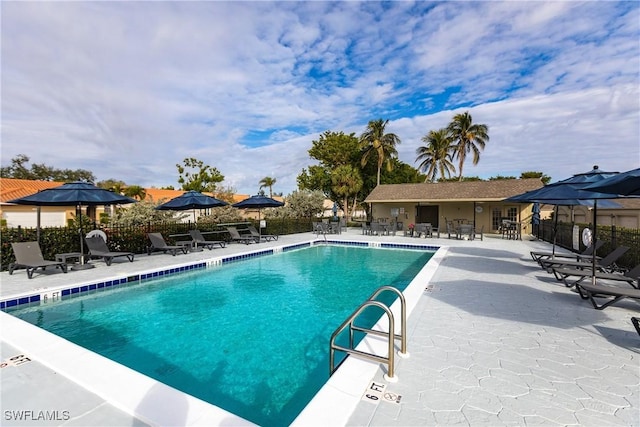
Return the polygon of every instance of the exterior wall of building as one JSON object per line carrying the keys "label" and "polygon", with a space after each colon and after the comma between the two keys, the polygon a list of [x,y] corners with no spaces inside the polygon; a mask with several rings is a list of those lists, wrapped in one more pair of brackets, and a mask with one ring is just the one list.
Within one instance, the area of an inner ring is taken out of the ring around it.
{"label": "exterior wall of building", "polygon": [[[634,229],[640,228],[640,211],[636,209],[614,209],[598,208],[597,213],[597,225],[622,227]],[[576,206],[572,207],[566,206],[560,206],[558,220],[562,222],[590,224],[593,220],[593,212],[591,208],[586,206]]]}
{"label": "exterior wall of building", "polygon": [[373,220],[390,221],[394,219],[394,213],[398,213],[397,221],[402,222],[405,229],[411,224],[419,222],[417,215],[419,207],[430,206],[437,206],[438,212],[438,227],[442,232],[446,230],[446,221],[475,223],[477,229],[482,229],[484,233],[497,232],[502,218],[508,218],[522,223],[522,233],[531,233],[532,205],[528,204],[507,204],[499,202],[489,202],[483,203],[463,202],[419,203],[393,203],[372,203]]}

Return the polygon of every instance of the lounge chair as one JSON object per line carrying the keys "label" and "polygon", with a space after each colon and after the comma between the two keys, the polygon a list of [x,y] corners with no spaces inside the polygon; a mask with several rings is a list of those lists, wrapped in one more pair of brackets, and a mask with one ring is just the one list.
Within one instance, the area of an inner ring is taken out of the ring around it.
{"label": "lounge chair", "polygon": [[640,318],[636,317],[631,317],[631,321],[639,335],[640,335]]}
{"label": "lounge chair", "polygon": [[259,243],[259,240],[255,237],[248,235],[241,235],[238,230],[234,227],[227,227],[227,231],[229,232],[231,239],[231,241],[236,242],[244,243],[248,245],[248,244],[253,243]]}
{"label": "lounge chair", "polygon": [[43,271],[48,267],[53,267],[60,268],[65,273],[67,273],[67,266],[65,262],[50,261],[44,259],[38,242],[34,241],[30,242],[21,242],[11,243],[16,260],[15,262],[9,265],[9,275],[13,274],[14,270],[18,268],[25,268],[29,279],[33,278],[33,273],[41,267]]}
{"label": "lounge chair", "polygon": [[195,248],[204,247],[209,248],[207,249],[212,250],[215,245],[217,245],[221,248],[224,248],[226,246],[226,242],[218,240],[206,240],[202,234],[199,230],[189,230],[189,233],[192,239],[193,244]]}
{"label": "lounge chair", "polygon": [[[622,273],[596,272],[595,275],[596,280],[604,280],[622,282],[626,282],[632,287],[639,288],[640,282],[640,264],[626,272]],[[565,268],[554,268],[554,274],[562,280],[567,287],[572,287],[586,279],[591,278],[593,274],[591,269]],[[567,280],[572,277],[576,277],[574,281]]]}
{"label": "lounge chair", "polygon": [[253,225],[247,226],[251,236],[259,240],[261,239],[267,242],[272,241],[277,241],[279,236],[275,235],[267,234],[260,234],[256,228]]}
{"label": "lounge chair", "polygon": [[[576,288],[583,299],[589,299],[595,309],[601,310],[621,300],[628,298],[640,300],[640,289],[622,287],[618,286],[593,285],[590,283],[581,283],[576,284]],[[613,297],[613,298],[604,303],[598,303],[595,298],[598,297],[608,297]]]}
{"label": "lounge chair", "polygon": [[105,241],[99,236],[84,238],[89,251],[90,258],[102,258],[105,262],[107,266],[111,265],[114,258],[122,257],[126,257],[130,262],[134,262],[134,253],[130,252],[123,252],[111,251],[108,247]]}
{"label": "lounge chair", "polygon": [[169,245],[168,246],[161,233],[148,233],[148,237],[151,243],[151,245],[147,247],[147,252],[149,256],[151,253],[157,251],[161,251],[166,254],[168,252],[174,256],[180,251],[185,255],[188,251],[189,247],[186,245]]}
{"label": "lounge chair", "polygon": [[[583,252],[579,253],[570,253],[572,254],[562,253],[547,252],[531,251],[530,253],[533,260],[537,262],[542,266],[541,261],[544,260],[560,258],[560,259],[567,260],[571,259],[577,261],[584,261],[583,258],[592,256],[594,249],[594,245],[589,245]],[[605,242],[602,240],[598,240],[595,246],[596,250],[600,248]]]}
{"label": "lounge chair", "polygon": [[[618,270],[618,266],[614,263],[629,250],[629,247],[623,246],[619,246],[602,259],[596,259],[596,271],[611,272]],[[550,259],[546,260],[541,260],[542,267],[545,268],[548,272],[552,272],[556,268],[571,268],[592,269],[592,261],[573,261]],[[562,280],[562,276],[556,276],[557,280]]]}

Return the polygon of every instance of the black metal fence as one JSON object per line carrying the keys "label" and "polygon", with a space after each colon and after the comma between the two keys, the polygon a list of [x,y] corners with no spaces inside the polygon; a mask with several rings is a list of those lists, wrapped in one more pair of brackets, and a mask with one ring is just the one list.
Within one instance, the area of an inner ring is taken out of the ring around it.
{"label": "black metal fence", "polygon": [[[111,250],[133,252],[138,254],[145,253],[149,244],[147,233],[154,232],[161,232],[168,244],[173,244],[178,240],[188,238],[188,232],[192,229],[197,229],[203,232],[218,232],[216,239],[229,240],[229,236],[226,232],[226,227],[232,224],[218,224],[172,223],[149,223],[139,226],[125,226],[111,227],[95,224],[83,230],[82,235],[76,227],[53,227],[41,228],[39,234],[37,228],[5,228],[1,229],[0,261],[2,270],[6,270],[15,259],[11,246],[11,242],[32,241],[39,241],[42,252],[45,259],[55,259],[55,254],[70,252],[79,252],[81,236],[94,229],[99,229],[106,233],[108,245]],[[269,219],[262,233],[282,235],[312,231],[312,221],[308,219]],[[248,220],[247,222],[234,224],[240,227],[252,224],[257,227],[257,221]]]}
{"label": "black metal fence", "polygon": [[[598,254],[603,256],[610,252],[618,246],[625,246],[631,248],[616,262],[619,266],[631,269],[640,263],[640,229],[633,229],[610,226],[598,225],[597,230],[597,239],[604,242],[603,246],[598,249]],[[586,227],[593,228],[588,224],[558,223],[557,228],[556,245],[569,250],[573,250],[574,232],[573,234],[574,225],[579,226],[578,242],[579,248],[577,252],[581,252],[586,248],[581,237],[582,230]],[[554,224],[553,220],[543,220],[536,233],[536,238],[553,243],[553,234]]]}
{"label": "black metal fence", "polygon": [[[152,232],[160,232],[170,245],[181,238],[175,235],[186,235],[190,229],[198,229],[204,232],[215,231],[224,239],[229,239],[225,232],[227,224],[198,224],[190,223],[151,223],[141,226],[106,227],[94,224],[92,229],[100,229],[107,234],[109,247],[114,250],[144,253],[149,243],[146,234]],[[598,238],[606,243],[598,250],[599,255],[606,254],[622,244],[631,249],[616,263],[622,267],[632,268],[640,263],[640,230],[599,225],[597,230]],[[78,228],[68,227],[49,227],[40,229],[39,242],[45,259],[54,259],[56,253],[75,252],[80,251],[80,234]],[[39,240],[36,228],[19,228],[5,228],[1,230],[0,260],[2,270],[7,269],[9,264],[15,261],[11,246],[12,242]],[[285,235],[312,231],[312,219],[273,219],[267,220],[267,228],[262,230],[266,234]],[[556,239],[556,245],[573,251],[573,223],[559,223]],[[552,220],[543,220],[535,233],[537,238],[553,243],[553,229],[554,225]],[[579,251],[585,250],[585,244],[578,237]],[[577,224],[581,232],[588,224]],[[238,225],[251,223],[257,227],[257,221],[250,221]]]}

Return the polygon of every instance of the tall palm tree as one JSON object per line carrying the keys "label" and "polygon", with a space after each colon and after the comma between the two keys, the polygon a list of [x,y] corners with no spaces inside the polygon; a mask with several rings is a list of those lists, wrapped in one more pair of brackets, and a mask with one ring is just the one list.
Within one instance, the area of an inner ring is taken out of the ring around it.
{"label": "tall palm tree", "polygon": [[463,165],[466,159],[466,154],[473,151],[473,164],[476,165],[479,161],[480,155],[480,151],[484,149],[486,143],[489,139],[488,130],[488,126],[483,124],[473,124],[471,115],[467,112],[455,115],[452,121],[447,128],[451,134],[454,142],[456,142],[455,151],[455,157],[457,157],[459,162],[459,181],[462,181]]}
{"label": "tall palm tree", "polygon": [[381,119],[369,121],[367,128],[360,137],[360,143],[363,153],[360,165],[365,166],[374,154],[377,158],[377,185],[380,185],[380,176],[382,167],[386,162],[387,170],[391,171],[392,165],[390,159],[397,156],[397,151],[395,146],[401,142],[399,137],[393,133],[385,133],[385,128],[389,120],[384,121]]}
{"label": "tall palm tree", "polygon": [[425,182],[430,181],[435,181],[438,174],[443,178],[449,178],[452,172],[455,172],[455,167],[451,161],[453,158],[453,148],[451,135],[447,129],[443,128],[436,131],[432,130],[421,139],[426,145],[416,149],[417,156],[415,162],[422,161],[417,168],[426,174]]}
{"label": "tall palm tree", "polygon": [[276,178],[269,177],[265,177],[259,182],[260,186],[259,188],[261,189],[265,187],[269,187],[269,197],[273,197],[272,187],[274,186],[276,182]]}

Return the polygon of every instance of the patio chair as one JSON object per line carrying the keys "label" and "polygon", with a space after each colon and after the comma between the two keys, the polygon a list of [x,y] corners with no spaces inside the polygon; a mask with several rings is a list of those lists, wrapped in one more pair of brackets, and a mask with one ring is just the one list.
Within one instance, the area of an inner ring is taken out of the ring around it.
{"label": "patio chair", "polygon": [[452,237],[452,235],[457,238],[457,232],[454,225],[452,221],[445,221],[446,227],[446,232],[450,240]]}
{"label": "patio chair", "polygon": [[[596,280],[605,280],[610,281],[625,282],[634,288],[639,288],[640,282],[640,264],[630,270],[623,273],[596,272],[595,275]],[[591,278],[593,275],[592,270],[588,269],[568,268],[554,268],[554,274],[563,281],[566,287],[572,287],[586,279]],[[567,280],[572,277],[576,277],[574,281]]]}
{"label": "patio chair", "polygon": [[227,231],[229,232],[231,239],[232,242],[236,242],[248,244],[255,243],[259,243],[259,240],[255,237],[248,235],[241,235],[238,230],[234,227],[227,227]]}
{"label": "patio chair", "polygon": [[206,240],[205,238],[199,230],[189,230],[189,234],[192,239],[192,243],[195,248],[204,247],[210,250],[212,250],[216,244],[221,248],[223,248],[227,245],[225,241],[217,240]]}
{"label": "patio chair", "polygon": [[[640,300],[640,289],[616,286],[594,285],[590,283],[580,283],[575,285],[582,299],[589,299],[594,308],[598,310],[602,310],[607,307],[617,302],[627,298]],[[614,297],[604,303],[600,303],[595,299],[598,297]]]}
{"label": "patio chair", "polygon": [[[577,261],[583,261],[583,257],[589,257],[593,254],[594,250],[594,245],[589,245],[585,250],[580,253],[570,253],[572,254],[560,253],[548,252],[532,251],[530,252],[532,259],[542,265],[541,262],[543,260],[560,258],[563,259],[574,259]],[[605,242],[602,240],[597,240],[595,247],[596,250],[600,248]]]}
{"label": "patio chair", "polygon": [[84,238],[89,251],[89,258],[102,258],[105,262],[107,266],[111,265],[114,258],[122,257],[126,257],[130,262],[134,262],[134,253],[130,252],[123,252],[111,251],[108,247],[105,241],[99,236]]}
{"label": "patio chair", "polygon": [[180,251],[185,255],[188,251],[189,247],[185,245],[169,245],[168,246],[161,233],[148,233],[147,235],[151,243],[151,245],[147,247],[147,252],[149,256],[151,253],[157,251],[161,251],[166,254],[168,252],[174,256]]}
{"label": "patio chair", "polygon": [[483,240],[483,235],[484,225],[482,225],[479,230],[478,230],[474,228],[473,233],[472,240],[474,240],[479,237],[482,242]]}
{"label": "patio chair", "polygon": [[67,266],[65,262],[50,261],[44,259],[39,244],[35,241],[29,242],[21,242],[11,243],[11,244],[16,260],[15,262],[9,265],[9,275],[13,274],[14,270],[20,268],[25,268],[29,279],[33,278],[33,273],[40,268],[44,270],[48,267],[53,267],[60,268],[65,273],[67,273]]}
{"label": "patio chair", "polygon": [[[618,271],[619,269],[615,262],[616,261],[629,250],[629,247],[623,246],[619,246],[602,259],[597,259],[595,267],[597,271],[609,272]],[[542,267],[546,269],[548,272],[552,272],[556,268],[568,268],[592,269],[592,261],[569,261],[550,259],[546,260],[541,260]],[[561,276],[556,275],[557,280],[562,280]]]}
{"label": "patio chair", "polygon": [[259,240],[261,239],[267,242],[272,241],[277,241],[279,236],[275,235],[267,234],[260,234],[256,228],[252,225],[249,225],[247,229],[249,230],[251,237],[255,237],[254,238]]}

